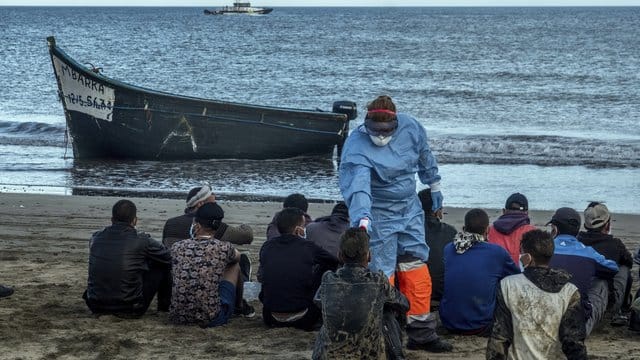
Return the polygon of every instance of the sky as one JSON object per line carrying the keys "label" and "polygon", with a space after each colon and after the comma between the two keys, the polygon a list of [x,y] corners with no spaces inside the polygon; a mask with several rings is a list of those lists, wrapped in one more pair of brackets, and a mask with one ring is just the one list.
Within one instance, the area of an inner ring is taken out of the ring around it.
{"label": "sky", "polygon": [[[387,0],[242,0],[251,1],[254,6],[271,6],[275,7],[286,6],[300,7],[305,6],[326,6],[330,7],[341,6],[463,6],[640,6],[640,0],[508,0]],[[185,6],[208,7],[231,5],[234,0],[107,0],[98,2],[91,0],[0,0],[0,6]]]}

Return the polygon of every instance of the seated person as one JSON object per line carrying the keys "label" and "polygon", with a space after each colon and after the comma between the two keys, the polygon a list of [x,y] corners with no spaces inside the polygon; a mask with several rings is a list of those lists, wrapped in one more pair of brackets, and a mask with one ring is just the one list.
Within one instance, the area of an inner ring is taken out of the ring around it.
{"label": "seated person", "polygon": [[338,263],[333,256],[314,243],[305,239],[305,219],[303,210],[296,208],[284,208],[277,217],[276,222],[280,235],[264,243],[260,251],[260,262],[262,289],[259,297],[263,305],[263,320],[267,326],[288,327],[294,327],[306,330],[312,330],[320,318],[320,311],[313,302],[313,297],[320,283],[320,279],[324,271],[337,268]]}
{"label": "seated person", "polygon": [[307,239],[315,243],[337,258],[341,235],[349,228],[349,220],[348,209],[344,202],[340,201],[332,209],[331,215],[318,218],[306,226]]}
{"label": "seated person", "polygon": [[610,234],[611,230],[611,216],[605,204],[592,201],[584,211],[584,225],[585,231],[578,234],[577,239],[583,244],[591,247],[606,258],[615,262],[619,269],[618,273],[612,279],[608,281],[609,291],[609,302],[613,317],[611,321],[611,325],[616,326],[624,326],[628,324],[628,318],[623,312],[623,304],[628,308],[630,304],[632,280],[631,273],[631,269],[633,265],[633,259],[631,254],[621,240]]}
{"label": "seated person", "polygon": [[201,206],[197,211],[194,218],[193,237],[174,243],[171,250],[173,259],[172,264],[173,281],[172,294],[172,300],[169,317],[170,321],[177,324],[196,324],[202,327],[213,327],[226,324],[234,313],[234,309],[242,298],[242,288],[240,278],[240,268],[239,264],[240,254],[229,242],[225,242],[215,238],[215,231],[224,215],[222,210],[216,203],[208,203]]}
{"label": "seated person", "polygon": [[588,336],[603,317],[608,304],[608,281],[617,274],[618,268],[615,262],[607,259],[591,247],[579,242],[577,238],[581,224],[580,215],[572,208],[564,207],[556,210],[552,218],[546,225],[552,225],[552,233],[554,237],[554,255],[551,260],[549,267],[566,270],[571,276],[570,281],[579,288],[586,321],[586,332]]}
{"label": "seated person", "polygon": [[432,208],[433,204],[431,193],[431,188],[420,190],[418,194],[425,216],[425,226],[426,242],[429,247],[429,258],[427,262],[432,283],[432,292],[431,297],[433,310],[434,306],[434,302],[438,302],[441,300],[444,287],[444,260],[443,253],[445,245],[451,243],[455,237],[457,233],[456,229],[452,226],[441,221],[443,216],[443,208],[438,209],[434,212]]}
{"label": "seated person", "polygon": [[[308,208],[308,202],[305,196],[299,193],[295,193],[287,196],[283,203],[283,208],[287,208],[290,207],[297,208],[303,211],[305,220],[305,226],[313,221],[311,217],[307,214]],[[267,227],[266,240],[271,240],[271,239],[280,235],[280,233],[276,224],[276,220],[279,213],[280,212],[276,212]]]}
{"label": "seated person", "polygon": [[366,268],[370,259],[369,246],[369,237],[365,229],[352,228],[345,231],[340,240],[339,258],[345,265],[335,272],[329,271],[323,275],[321,285],[314,299],[322,309],[323,324],[316,338],[312,359],[379,359],[385,357],[385,340],[392,338],[396,341],[386,342],[386,348],[391,358],[404,358],[401,340],[401,330],[394,316],[385,316],[383,321],[383,308],[387,312],[396,311],[405,317],[409,307],[407,299],[389,283],[387,278],[382,272],[374,273]]}
{"label": "seated person", "polygon": [[524,273],[505,277],[498,286],[495,320],[487,348],[486,358],[491,360],[496,359],[588,359],[584,340],[586,336],[584,315],[577,287],[569,282],[570,275],[564,271],[547,267],[554,252],[554,243],[550,233],[539,230],[533,230],[523,234],[521,243],[520,260],[525,268]]}
{"label": "seated person", "polygon": [[[188,194],[186,200],[186,207],[183,215],[168,219],[164,225],[162,239],[163,243],[169,248],[177,241],[187,239],[191,237],[190,230],[195,214],[199,207],[206,203],[211,203],[215,202],[215,196],[208,185],[191,189]],[[237,227],[229,225],[221,221],[213,237],[220,240],[229,242],[238,245],[250,244],[253,240],[253,230],[249,225],[243,224]]]}
{"label": "seated person", "polygon": [[159,311],[168,311],[171,297],[170,272],[171,257],[168,249],[161,243],[153,239],[147,234],[137,231],[135,227],[137,222],[136,207],[134,203],[128,200],[119,200],[112,208],[112,225],[93,234],[89,246],[88,286],[83,296],[90,310],[95,314],[111,314],[126,317],[138,317],[144,315],[156,293],[158,294],[157,307]]}
{"label": "seated person", "polygon": [[514,193],[507,198],[502,214],[489,228],[488,237],[488,242],[499,245],[506,249],[511,256],[514,262],[518,263],[521,237],[526,232],[537,228],[530,224],[530,219],[528,213],[528,199],[522,194],[518,193]]}
{"label": "seated person", "polygon": [[505,249],[498,245],[487,243],[486,239],[489,223],[489,217],[483,209],[471,209],[465,215],[463,231],[457,234],[452,244],[446,245],[444,251],[445,274],[444,279],[444,291],[439,310],[441,320],[444,327],[455,333],[466,335],[477,335],[486,336],[490,333],[496,300],[496,291],[499,281],[509,275],[518,274],[519,270]]}

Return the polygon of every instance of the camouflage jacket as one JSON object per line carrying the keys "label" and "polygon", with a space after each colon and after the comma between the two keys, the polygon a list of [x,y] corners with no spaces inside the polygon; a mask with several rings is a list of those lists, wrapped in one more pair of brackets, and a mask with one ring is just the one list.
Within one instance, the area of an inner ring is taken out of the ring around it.
{"label": "camouflage jacket", "polygon": [[346,264],[335,272],[329,271],[323,275],[321,285],[314,299],[322,309],[323,323],[317,337],[312,359],[386,359],[382,329],[383,323],[383,307],[387,306],[406,313],[408,306],[408,302],[402,294],[389,284],[388,280],[382,272],[375,273],[362,266],[354,264]]}

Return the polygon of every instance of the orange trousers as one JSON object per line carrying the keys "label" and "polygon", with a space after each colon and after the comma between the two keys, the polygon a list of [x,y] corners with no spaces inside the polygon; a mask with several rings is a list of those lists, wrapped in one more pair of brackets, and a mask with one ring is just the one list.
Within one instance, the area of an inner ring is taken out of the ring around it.
{"label": "orange trousers", "polygon": [[399,291],[406,296],[410,304],[410,308],[407,314],[409,316],[416,315],[418,316],[430,313],[430,301],[432,290],[432,283],[429,271],[427,265],[421,261],[418,260],[406,263],[398,263],[395,274],[391,276],[389,280],[392,285],[397,285]]}

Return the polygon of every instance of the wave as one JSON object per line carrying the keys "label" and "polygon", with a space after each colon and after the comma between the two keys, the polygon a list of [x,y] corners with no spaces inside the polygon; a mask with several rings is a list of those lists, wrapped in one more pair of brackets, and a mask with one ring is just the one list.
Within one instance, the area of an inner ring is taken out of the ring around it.
{"label": "wave", "polygon": [[0,134],[25,135],[33,135],[50,134],[55,135],[64,134],[65,130],[64,124],[51,124],[39,122],[27,122],[5,121],[0,121]]}
{"label": "wave", "polygon": [[465,163],[478,164],[528,164],[544,166],[583,166],[601,168],[640,168],[640,144],[636,141],[614,141],[556,136],[534,135],[500,135],[496,136],[482,135],[464,136],[454,135],[452,136],[443,136],[430,139],[430,145],[437,157],[439,162],[461,164]]}

